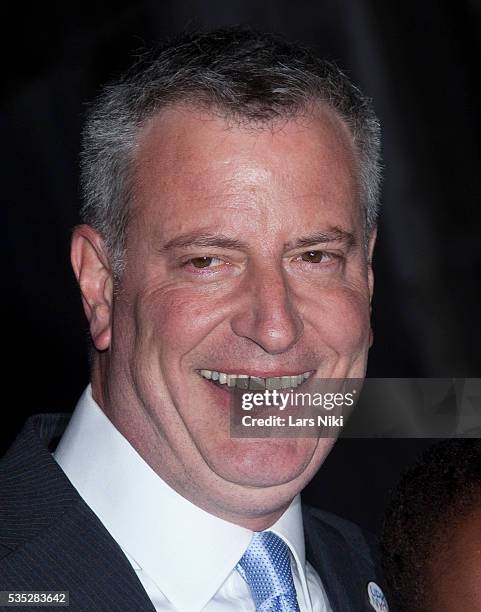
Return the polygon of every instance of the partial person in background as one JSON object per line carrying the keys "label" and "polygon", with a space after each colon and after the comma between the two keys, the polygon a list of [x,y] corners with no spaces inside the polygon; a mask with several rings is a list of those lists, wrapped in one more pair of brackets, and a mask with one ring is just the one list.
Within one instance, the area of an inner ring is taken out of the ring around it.
{"label": "partial person in background", "polygon": [[388,588],[390,612],[481,612],[481,439],[453,439],[437,443],[426,451],[417,463],[406,472],[393,494],[385,520],[383,542],[383,563]]}
{"label": "partial person in background", "polygon": [[373,290],[372,256],[375,242],[379,187],[379,126],[369,103],[338,68],[281,39],[239,28],[183,37],[142,58],[121,80],[106,87],[91,111],[85,131],[82,159],[83,224],[74,230],[71,256],[92,338],[91,381],[67,426],[67,417],[38,415],[30,420],[1,464],[0,584],[3,590],[69,590],[71,610],[178,610],[182,612],[232,610],[335,611],[386,610],[372,548],[359,528],[337,517],[301,506],[300,493],[322,464],[335,441],[331,438],[232,439],[228,419],[233,388],[285,388],[285,382],[308,391],[316,378],[363,378],[371,343],[370,306]]}

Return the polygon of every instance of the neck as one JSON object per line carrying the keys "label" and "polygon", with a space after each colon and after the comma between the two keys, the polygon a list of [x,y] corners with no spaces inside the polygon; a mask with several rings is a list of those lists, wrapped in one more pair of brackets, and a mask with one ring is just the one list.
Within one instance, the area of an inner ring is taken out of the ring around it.
{"label": "neck", "polygon": [[273,511],[259,513],[257,516],[253,513],[250,515],[227,512],[219,507],[213,506],[208,507],[203,504],[199,504],[194,500],[190,499],[190,501],[207,512],[221,519],[252,531],[263,531],[268,529],[275,524],[288,508],[291,502],[285,504],[281,507]]}

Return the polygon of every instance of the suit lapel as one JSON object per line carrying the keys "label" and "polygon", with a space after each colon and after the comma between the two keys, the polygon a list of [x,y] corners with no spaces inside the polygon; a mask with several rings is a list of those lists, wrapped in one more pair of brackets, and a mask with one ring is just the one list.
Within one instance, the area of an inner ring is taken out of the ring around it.
{"label": "suit lapel", "polygon": [[335,552],[339,545],[338,538],[329,527],[317,521],[313,525],[313,518],[304,511],[303,515],[306,543],[306,557],[318,574],[328,597],[332,611],[348,611],[352,609],[342,580],[349,570]]}
{"label": "suit lapel", "polygon": [[379,580],[367,544],[358,528],[339,519],[340,524],[346,524],[345,528],[333,526],[332,522],[337,517],[327,517],[324,521],[322,512],[307,508],[303,508],[303,518],[306,543],[306,557],[320,577],[327,594],[333,612],[356,612],[372,610],[368,600],[367,589],[368,582]]}
{"label": "suit lapel", "polygon": [[0,543],[4,551],[9,551],[0,561],[2,589],[29,590],[69,590],[71,609],[88,612],[137,610],[156,612],[127,558],[96,516],[80,497],[49,453],[47,446],[54,436],[60,433],[68,420],[58,415],[40,415],[28,421],[23,431],[0,465],[0,483],[5,493],[0,504],[0,513],[3,526],[0,530]]}
{"label": "suit lapel", "polygon": [[71,510],[64,514],[59,522],[44,530],[33,540],[28,542],[1,561],[3,588],[19,590],[62,590],[69,591],[71,609],[80,611],[91,612],[96,610],[124,612],[130,610],[156,612],[129,562],[116,543],[84,503],[77,503]]}

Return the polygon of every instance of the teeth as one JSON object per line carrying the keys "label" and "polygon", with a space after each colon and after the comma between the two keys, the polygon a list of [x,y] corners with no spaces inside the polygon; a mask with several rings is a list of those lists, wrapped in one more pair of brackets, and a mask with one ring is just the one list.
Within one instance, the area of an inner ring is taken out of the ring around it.
{"label": "teeth", "polygon": [[213,380],[222,385],[226,384],[230,388],[236,387],[240,389],[261,390],[267,389],[269,390],[295,388],[301,384],[311,376],[311,372],[307,372],[296,375],[288,376],[263,378],[244,374],[227,374],[222,372],[207,370],[204,369],[199,372],[201,376],[209,380]]}
{"label": "teeth", "polygon": [[266,385],[266,383],[265,379],[257,377],[250,377],[249,385],[249,389],[252,390],[264,390]]}
{"label": "teeth", "polygon": [[249,387],[249,376],[247,375],[237,375],[236,386],[237,388],[244,389],[248,389]]}
{"label": "teeth", "polygon": [[281,382],[282,378],[280,377],[271,377],[266,379],[266,388],[270,390],[279,389],[281,388]]}

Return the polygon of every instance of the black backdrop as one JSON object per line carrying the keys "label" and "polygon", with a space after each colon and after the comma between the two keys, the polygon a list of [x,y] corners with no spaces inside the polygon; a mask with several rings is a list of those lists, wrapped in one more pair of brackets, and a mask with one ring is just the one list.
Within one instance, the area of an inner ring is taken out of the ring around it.
{"label": "black backdrop", "polygon": [[[481,132],[479,83],[481,11],[477,0],[450,2],[427,0],[411,3],[376,0],[265,0],[186,0],[117,2],[70,2],[58,7],[43,3],[36,10],[19,2],[17,13],[4,20],[2,36],[7,43],[2,57],[2,209],[6,216],[2,244],[2,272],[6,307],[3,329],[4,378],[0,443],[5,448],[31,412],[71,410],[88,379],[86,328],[68,258],[70,230],[78,220],[78,162],[79,140],[86,102],[96,94],[99,86],[128,66],[133,51],[187,27],[211,27],[241,23],[279,32],[312,46],[322,55],[336,60],[372,98],[382,122],[385,172],[383,207],[375,264],[376,286],[373,313],[375,344],[370,354],[369,375],[381,377],[428,376],[481,376],[479,360],[481,176],[479,171]],[[305,494],[310,503],[335,511],[375,530],[379,525],[387,493],[401,470],[429,441],[379,441],[341,440]]]}

